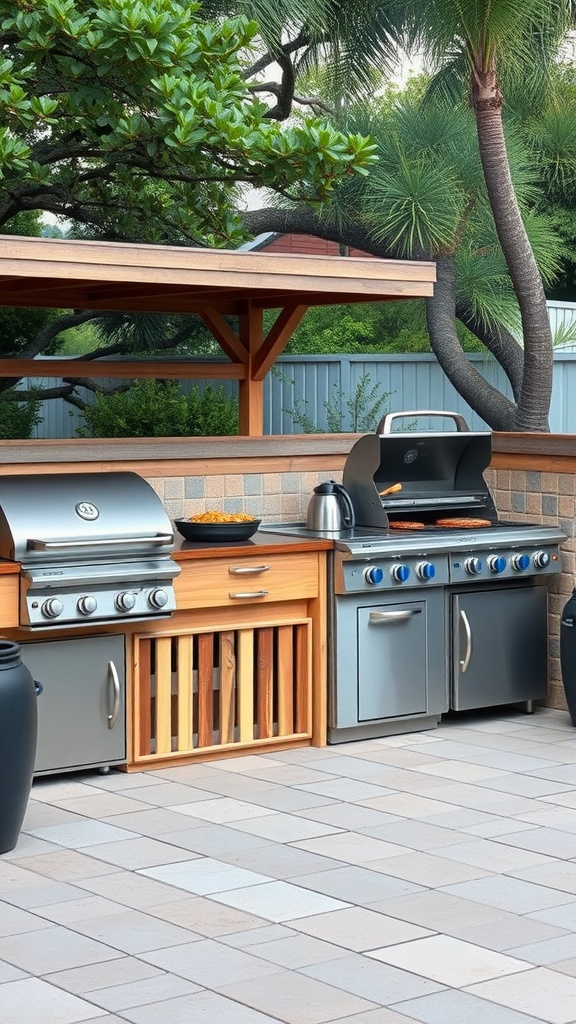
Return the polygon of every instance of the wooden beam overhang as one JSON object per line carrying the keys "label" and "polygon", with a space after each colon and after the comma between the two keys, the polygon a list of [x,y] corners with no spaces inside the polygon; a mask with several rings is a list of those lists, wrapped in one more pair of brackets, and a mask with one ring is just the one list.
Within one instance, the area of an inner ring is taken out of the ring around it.
{"label": "wooden beam overhang", "polygon": [[[162,312],[201,315],[230,362],[196,363],[173,361],[0,360],[0,377],[40,376],[134,378],[138,377],[235,379],[239,381],[240,431],[251,436],[263,433],[262,382],[309,306],[427,297],[433,294],[435,265],[429,262],[391,261],[373,258],[325,257],[148,245],[0,236],[0,306]],[[266,339],[263,334],[263,310],[281,310]],[[226,323],[225,316],[238,316],[238,334]]]}
{"label": "wooden beam overhang", "polygon": [[220,362],[216,361],[194,362],[183,360],[162,360],[154,361],[132,360],[77,360],[72,358],[37,360],[15,358],[0,360],[0,377],[5,378],[18,377],[60,377],[68,379],[86,378],[91,379],[128,379],[147,378],[170,379],[231,379],[242,380],[247,377],[248,369],[246,363]]}

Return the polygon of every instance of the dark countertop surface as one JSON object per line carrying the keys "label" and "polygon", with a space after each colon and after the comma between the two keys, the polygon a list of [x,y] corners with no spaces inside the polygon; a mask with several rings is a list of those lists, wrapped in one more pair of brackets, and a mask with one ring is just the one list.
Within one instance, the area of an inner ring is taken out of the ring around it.
{"label": "dark countertop surface", "polygon": [[[236,557],[257,553],[262,555],[306,552],[332,549],[334,541],[323,538],[293,537],[260,531],[247,541],[216,542],[212,543],[187,541],[175,531],[174,559],[179,562],[230,555]],[[14,575],[19,573],[21,568],[18,562],[0,558],[0,575]]]}
{"label": "dark countertop surface", "polygon": [[238,557],[243,555],[258,554],[266,555],[277,554],[307,552],[322,550],[331,550],[333,546],[333,541],[323,538],[312,538],[292,537],[268,532],[258,531],[253,537],[246,541],[216,542],[212,543],[187,541],[176,532],[174,556],[175,560],[181,562],[190,560],[226,556]]}

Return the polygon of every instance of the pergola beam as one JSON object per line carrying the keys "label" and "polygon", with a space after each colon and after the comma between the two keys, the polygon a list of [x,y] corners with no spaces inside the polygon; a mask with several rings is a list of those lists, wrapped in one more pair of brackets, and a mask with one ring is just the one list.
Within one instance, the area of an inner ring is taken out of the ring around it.
{"label": "pergola beam", "polygon": [[[239,381],[239,433],[254,437],[263,433],[263,380],[309,306],[427,297],[433,294],[435,265],[429,262],[392,261],[366,257],[330,257],[178,247],[6,236],[0,236],[0,306],[194,314],[201,316],[230,361],[221,363],[192,363],[185,360],[105,361],[74,359],[0,360],[0,377],[32,377],[95,378],[234,379]],[[266,338],[263,332],[263,310],[281,310]],[[224,318],[232,314],[240,318],[237,334]]]}

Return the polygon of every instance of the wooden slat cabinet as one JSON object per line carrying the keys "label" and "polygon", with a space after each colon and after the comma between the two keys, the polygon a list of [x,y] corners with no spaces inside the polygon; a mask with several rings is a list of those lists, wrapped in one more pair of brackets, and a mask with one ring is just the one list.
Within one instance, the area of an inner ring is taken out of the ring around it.
{"label": "wooden slat cabinet", "polygon": [[206,558],[184,562],[176,583],[178,610],[169,622],[155,623],[148,631],[133,635],[129,696],[128,771],[245,753],[326,742],[325,585],[325,551]]}

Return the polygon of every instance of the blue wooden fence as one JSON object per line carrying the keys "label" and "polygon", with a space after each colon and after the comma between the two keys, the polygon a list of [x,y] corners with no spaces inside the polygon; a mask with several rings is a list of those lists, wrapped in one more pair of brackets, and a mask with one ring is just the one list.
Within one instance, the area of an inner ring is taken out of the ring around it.
{"label": "blue wooden fence", "polygon": [[[305,356],[281,357],[266,378],[264,386],[264,434],[304,433],[303,416],[320,432],[331,429],[329,414],[341,406],[340,429],[346,432],[355,429],[347,405],[364,379],[369,382],[368,389],[376,387],[377,396],[387,396],[383,411],[418,409],[442,409],[462,413],[472,429],[486,429],[486,425],[459,396],[446,377],[432,353],[421,354]],[[576,433],[576,340],[566,342],[555,350],[553,391],[550,415],[550,427],[553,433]],[[73,438],[82,420],[81,412],[61,400],[49,400],[42,403],[40,414],[42,418],[35,431],[37,438]],[[478,371],[494,386],[510,397],[511,391],[507,378],[496,361],[482,354],[472,354],[469,358]],[[576,328],[576,303],[548,301],[552,334]],[[60,380],[48,377],[22,381],[20,386],[57,387]],[[227,393],[237,393],[236,381],[223,382]],[[360,424],[360,430],[372,430],[378,420],[367,425]],[[82,395],[88,403],[93,399],[90,391]]]}
{"label": "blue wooden fence", "polygon": [[[346,399],[354,395],[362,378],[367,376],[371,387],[376,384],[378,396],[388,395],[383,411],[418,409],[443,409],[461,413],[473,429],[486,429],[487,425],[478,417],[455,391],[432,354],[397,355],[357,355],[281,357],[265,381],[264,430],[266,434],[304,433],[301,420],[293,415],[295,409],[303,414],[322,432],[328,429],[327,405],[333,411],[340,401],[342,412],[340,428],[347,432],[354,428],[347,409]],[[555,352],[553,393],[550,414],[550,426],[553,433],[576,433],[576,351]],[[42,403],[42,419],[34,434],[39,438],[57,438],[74,437],[82,415],[62,400],[49,400]],[[474,354],[469,357],[478,371],[497,388],[510,395],[509,384],[499,365],[493,360]],[[46,377],[35,381],[38,386],[57,387],[58,380]],[[235,382],[226,382],[227,389],[233,393],[237,386]],[[372,430],[375,423],[359,429]]]}

